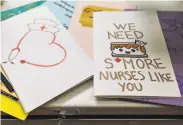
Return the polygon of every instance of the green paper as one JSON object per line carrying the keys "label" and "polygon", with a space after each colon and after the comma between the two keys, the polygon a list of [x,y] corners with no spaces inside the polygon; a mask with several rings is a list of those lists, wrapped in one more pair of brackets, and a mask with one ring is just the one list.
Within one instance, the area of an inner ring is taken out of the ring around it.
{"label": "green paper", "polygon": [[1,12],[1,21],[3,21],[10,18],[19,14],[27,11],[41,5],[45,2],[45,0],[41,0],[43,1],[40,1],[32,3],[25,5],[19,7],[4,11]]}

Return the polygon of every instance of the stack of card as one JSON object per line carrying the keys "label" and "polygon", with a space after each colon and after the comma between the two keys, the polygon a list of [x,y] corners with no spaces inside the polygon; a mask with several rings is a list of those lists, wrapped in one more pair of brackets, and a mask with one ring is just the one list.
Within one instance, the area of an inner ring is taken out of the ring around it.
{"label": "stack of card", "polygon": [[[89,3],[79,3],[62,1],[59,3],[58,1],[52,2],[48,1],[43,7],[39,7],[21,14],[17,14],[17,16],[14,16],[9,19],[2,19],[5,20],[1,23],[2,27],[2,61],[1,59],[2,65],[9,79],[8,81],[4,76],[4,81],[2,85],[2,94],[7,96],[8,92],[12,95],[7,97],[7,98],[17,104],[20,108],[15,112],[22,112],[23,116],[19,114],[13,114],[12,109],[3,108],[2,111],[10,114],[20,119],[24,120],[29,112],[40,106],[58,95],[63,93],[67,91],[71,88],[83,82],[88,79],[93,75],[92,64],[92,60],[89,56],[85,51],[89,46],[86,48],[79,47],[83,44],[77,43],[74,36],[74,41],[67,30],[65,25],[59,23],[70,16],[66,13],[71,11],[67,10],[64,14],[64,19],[58,21],[57,19],[59,17],[52,8],[53,5],[55,7],[59,5],[59,9],[62,11],[67,8],[62,8],[60,4],[71,3],[66,7],[72,8],[74,12],[71,22],[71,25],[77,22],[77,25],[81,25],[81,29],[85,30],[85,26],[90,26],[88,34],[92,37],[92,24],[93,19],[88,15],[93,15],[93,12],[98,11],[109,11],[116,10],[120,11],[125,9],[135,9],[135,6],[118,5],[117,3],[110,5],[109,3],[105,5],[97,2]],[[4,86],[5,83],[9,83],[8,89],[12,83],[11,87],[13,91],[3,91],[6,90]],[[95,10],[89,13],[85,11],[88,7],[92,7],[88,9],[93,9]],[[71,29],[70,32],[77,32],[72,26],[68,29]],[[75,16],[77,16],[81,19],[77,21],[74,20]],[[89,25],[82,26],[84,17],[86,19],[84,23]],[[14,92],[14,88],[16,90],[16,94],[13,94],[9,92]],[[6,107],[9,107],[10,105],[5,104]],[[4,13],[2,17],[6,16]],[[91,40],[90,44],[92,44],[92,38]],[[79,11],[80,15],[77,15]]]}
{"label": "stack of card", "polygon": [[[182,67],[182,60],[180,59],[183,51],[182,46],[183,35],[182,22],[183,17],[182,13],[174,14],[179,16],[172,18],[174,25],[166,15],[170,13],[159,13],[161,25],[160,25],[157,12],[153,11],[131,11],[137,8],[133,5],[125,5],[117,3],[86,2],[66,1],[48,1],[42,6],[28,11],[1,22],[2,50],[2,58],[1,63],[3,68],[1,82],[1,95],[13,101],[12,105],[16,105],[16,113],[10,113],[12,109],[8,109],[10,102],[5,100],[3,111],[16,117],[21,115],[20,119],[24,120],[28,113],[52,99],[94,76],[94,96],[106,98],[125,98],[134,99],[138,101],[147,101],[166,104],[170,104],[182,106],[183,105],[181,96],[183,84],[183,73],[180,67]],[[176,100],[174,104],[172,100]],[[16,114],[17,112],[22,114]],[[163,33],[161,27],[163,28]]]}

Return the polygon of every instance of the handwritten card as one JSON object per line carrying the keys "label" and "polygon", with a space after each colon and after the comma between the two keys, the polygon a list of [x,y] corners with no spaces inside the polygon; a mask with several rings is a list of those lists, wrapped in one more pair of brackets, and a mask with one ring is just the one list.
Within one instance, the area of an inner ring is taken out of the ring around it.
{"label": "handwritten card", "polygon": [[137,97],[143,96],[154,97],[180,97],[180,93],[170,59],[167,47],[160,26],[158,18],[157,13],[153,11],[133,11],[129,12],[98,12],[94,13],[94,70],[94,92],[95,96],[114,97],[126,97],[124,96],[132,97],[130,96]]}
{"label": "handwritten card", "polygon": [[61,25],[52,12],[51,13],[47,7],[39,7],[31,10],[2,22],[2,63],[5,70],[26,112],[29,112],[40,106],[53,98],[86,80],[92,76],[92,62],[90,58],[83,52],[73,40],[66,29]]}

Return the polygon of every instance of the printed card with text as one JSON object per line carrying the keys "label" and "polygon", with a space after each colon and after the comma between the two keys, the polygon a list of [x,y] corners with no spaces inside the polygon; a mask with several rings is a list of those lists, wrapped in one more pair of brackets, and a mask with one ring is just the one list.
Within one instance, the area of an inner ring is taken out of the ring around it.
{"label": "printed card with text", "polygon": [[98,12],[94,13],[94,76],[94,92],[95,96],[108,97],[141,97],[145,96],[152,97],[180,97],[180,92],[176,78],[173,70],[168,51],[159,22],[157,14],[155,11],[131,11],[127,12]]}
{"label": "printed card with text", "polygon": [[16,16],[12,18],[2,22],[2,64],[5,71],[16,92],[25,111],[29,112],[45,103],[53,98],[86,80],[92,76],[92,61],[74,41],[65,28],[61,25],[52,12],[51,13],[47,7],[39,7],[26,12]]}

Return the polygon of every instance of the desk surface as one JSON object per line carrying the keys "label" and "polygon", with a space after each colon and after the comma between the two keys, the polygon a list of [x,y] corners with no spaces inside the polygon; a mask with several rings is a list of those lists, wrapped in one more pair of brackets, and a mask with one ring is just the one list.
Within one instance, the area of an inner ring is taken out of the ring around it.
{"label": "desk surface", "polygon": [[[76,110],[76,108],[80,110],[80,114],[133,114],[183,114],[183,107],[179,107],[163,105],[144,103],[128,101],[123,99],[103,99],[95,98],[93,95],[93,90],[92,86],[93,84],[93,80],[90,80],[86,82],[61,95],[39,108],[32,112],[31,114],[39,114],[58,113],[59,109],[74,109],[70,112],[72,112]],[[178,1],[172,2],[139,2],[128,2],[128,0],[123,3],[129,3],[137,5],[137,8],[141,10],[160,10],[179,11],[183,11],[183,0],[182,2]],[[28,1],[22,0],[9,0],[7,3],[6,1],[2,7],[2,10],[6,10],[33,2],[34,1],[39,1],[37,0],[32,0]]]}

